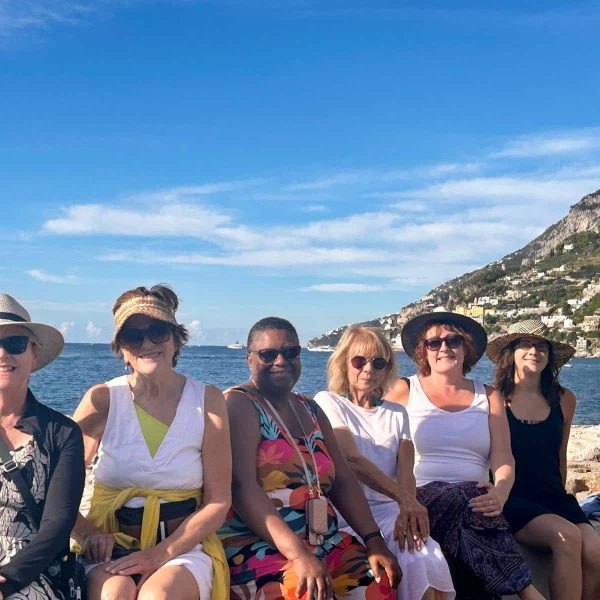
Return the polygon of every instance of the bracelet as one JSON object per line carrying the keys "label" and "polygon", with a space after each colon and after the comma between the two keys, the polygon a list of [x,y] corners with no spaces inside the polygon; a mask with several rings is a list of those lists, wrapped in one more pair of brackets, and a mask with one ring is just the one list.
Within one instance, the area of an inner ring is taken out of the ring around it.
{"label": "bracelet", "polygon": [[362,538],[363,542],[363,544],[365,544],[370,540],[376,538],[384,539],[383,538],[383,536],[379,530],[377,530],[371,532],[367,534]]}

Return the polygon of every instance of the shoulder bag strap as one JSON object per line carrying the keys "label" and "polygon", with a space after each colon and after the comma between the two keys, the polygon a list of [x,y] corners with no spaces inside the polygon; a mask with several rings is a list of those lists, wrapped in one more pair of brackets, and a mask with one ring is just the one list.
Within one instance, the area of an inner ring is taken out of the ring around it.
{"label": "shoulder bag strap", "polygon": [[22,497],[29,512],[33,524],[39,531],[40,519],[39,509],[28,486],[27,485],[19,468],[15,462],[4,440],[0,436],[0,470],[8,479],[14,483]]}

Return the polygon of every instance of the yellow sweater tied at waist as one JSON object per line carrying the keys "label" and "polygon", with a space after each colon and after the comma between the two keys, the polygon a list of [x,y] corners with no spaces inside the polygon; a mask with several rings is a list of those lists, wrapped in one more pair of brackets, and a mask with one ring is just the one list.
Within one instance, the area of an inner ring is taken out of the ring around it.
{"label": "yellow sweater tied at waist", "polygon": [[[202,490],[149,490],[141,488],[114,489],[103,485],[96,481],[90,503],[91,508],[86,518],[105,533],[113,534],[118,544],[128,549],[136,549],[145,550],[155,546],[160,517],[160,499],[170,502],[175,502],[195,498],[199,507],[202,501]],[[202,540],[203,550],[212,558],[213,572],[212,600],[229,600],[229,570],[223,547],[217,535],[213,533]],[[135,497],[146,497],[143,511],[140,540],[119,531],[119,524],[115,512]]]}

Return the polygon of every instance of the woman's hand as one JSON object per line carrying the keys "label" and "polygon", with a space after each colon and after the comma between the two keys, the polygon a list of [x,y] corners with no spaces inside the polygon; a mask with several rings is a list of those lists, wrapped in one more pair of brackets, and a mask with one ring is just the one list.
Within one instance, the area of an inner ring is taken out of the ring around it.
{"label": "woman's hand", "polygon": [[308,552],[291,561],[293,568],[298,577],[298,584],[296,588],[296,597],[301,598],[306,592],[306,598],[311,600],[316,597],[317,600],[327,600],[333,597],[333,581],[324,563],[320,562],[311,554]]}
{"label": "woman's hand", "polygon": [[371,538],[366,544],[367,556],[376,581],[379,583],[383,575],[386,575],[391,589],[395,591],[402,578],[402,571],[396,559],[391,553],[382,537]]}
{"label": "woman's hand", "polygon": [[489,481],[480,481],[477,486],[479,488],[485,488],[487,491],[483,495],[473,498],[469,501],[469,505],[473,511],[481,513],[487,517],[494,517],[499,516],[502,512],[503,507],[507,499],[508,494],[504,494],[501,490]]}
{"label": "woman's hand", "polygon": [[400,551],[404,551],[405,539],[409,552],[413,552],[415,548],[420,551],[422,545],[426,544],[430,533],[430,527],[427,509],[418,502],[413,496],[406,494],[401,497],[398,501],[400,511],[395,523],[393,536],[398,542]]}
{"label": "woman's hand", "polygon": [[168,558],[159,546],[152,547],[152,548],[132,553],[108,564],[105,570],[114,575],[130,576],[137,574],[143,575],[142,576],[136,587],[139,589],[144,582],[157,570],[168,561]]}
{"label": "woman's hand", "polygon": [[85,536],[82,543],[84,556],[87,562],[92,563],[101,563],[110,561],[115,543],[114,535],[101,532],[100,529]]}

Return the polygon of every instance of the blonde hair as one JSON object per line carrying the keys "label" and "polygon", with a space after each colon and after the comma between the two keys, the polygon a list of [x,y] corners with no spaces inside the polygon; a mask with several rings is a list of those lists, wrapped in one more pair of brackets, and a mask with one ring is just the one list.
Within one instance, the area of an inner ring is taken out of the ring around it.
{"label": "blonde hair", "polygon": [[376,357],[380,356],[386,359],[388,364],[385,368],[386,374],[381,386],[375,391],[381,398],[393,386],[397,378],[397,369],[394,351],[388,339],[380,332],[370,327],[362,326],[353,326],[346,329],[339,341],[334,352],[329,358],[327,367],[328,389],[337,394],[348,397],[349,393],[347,366],[348,358],[357,355],[372,355]]}

